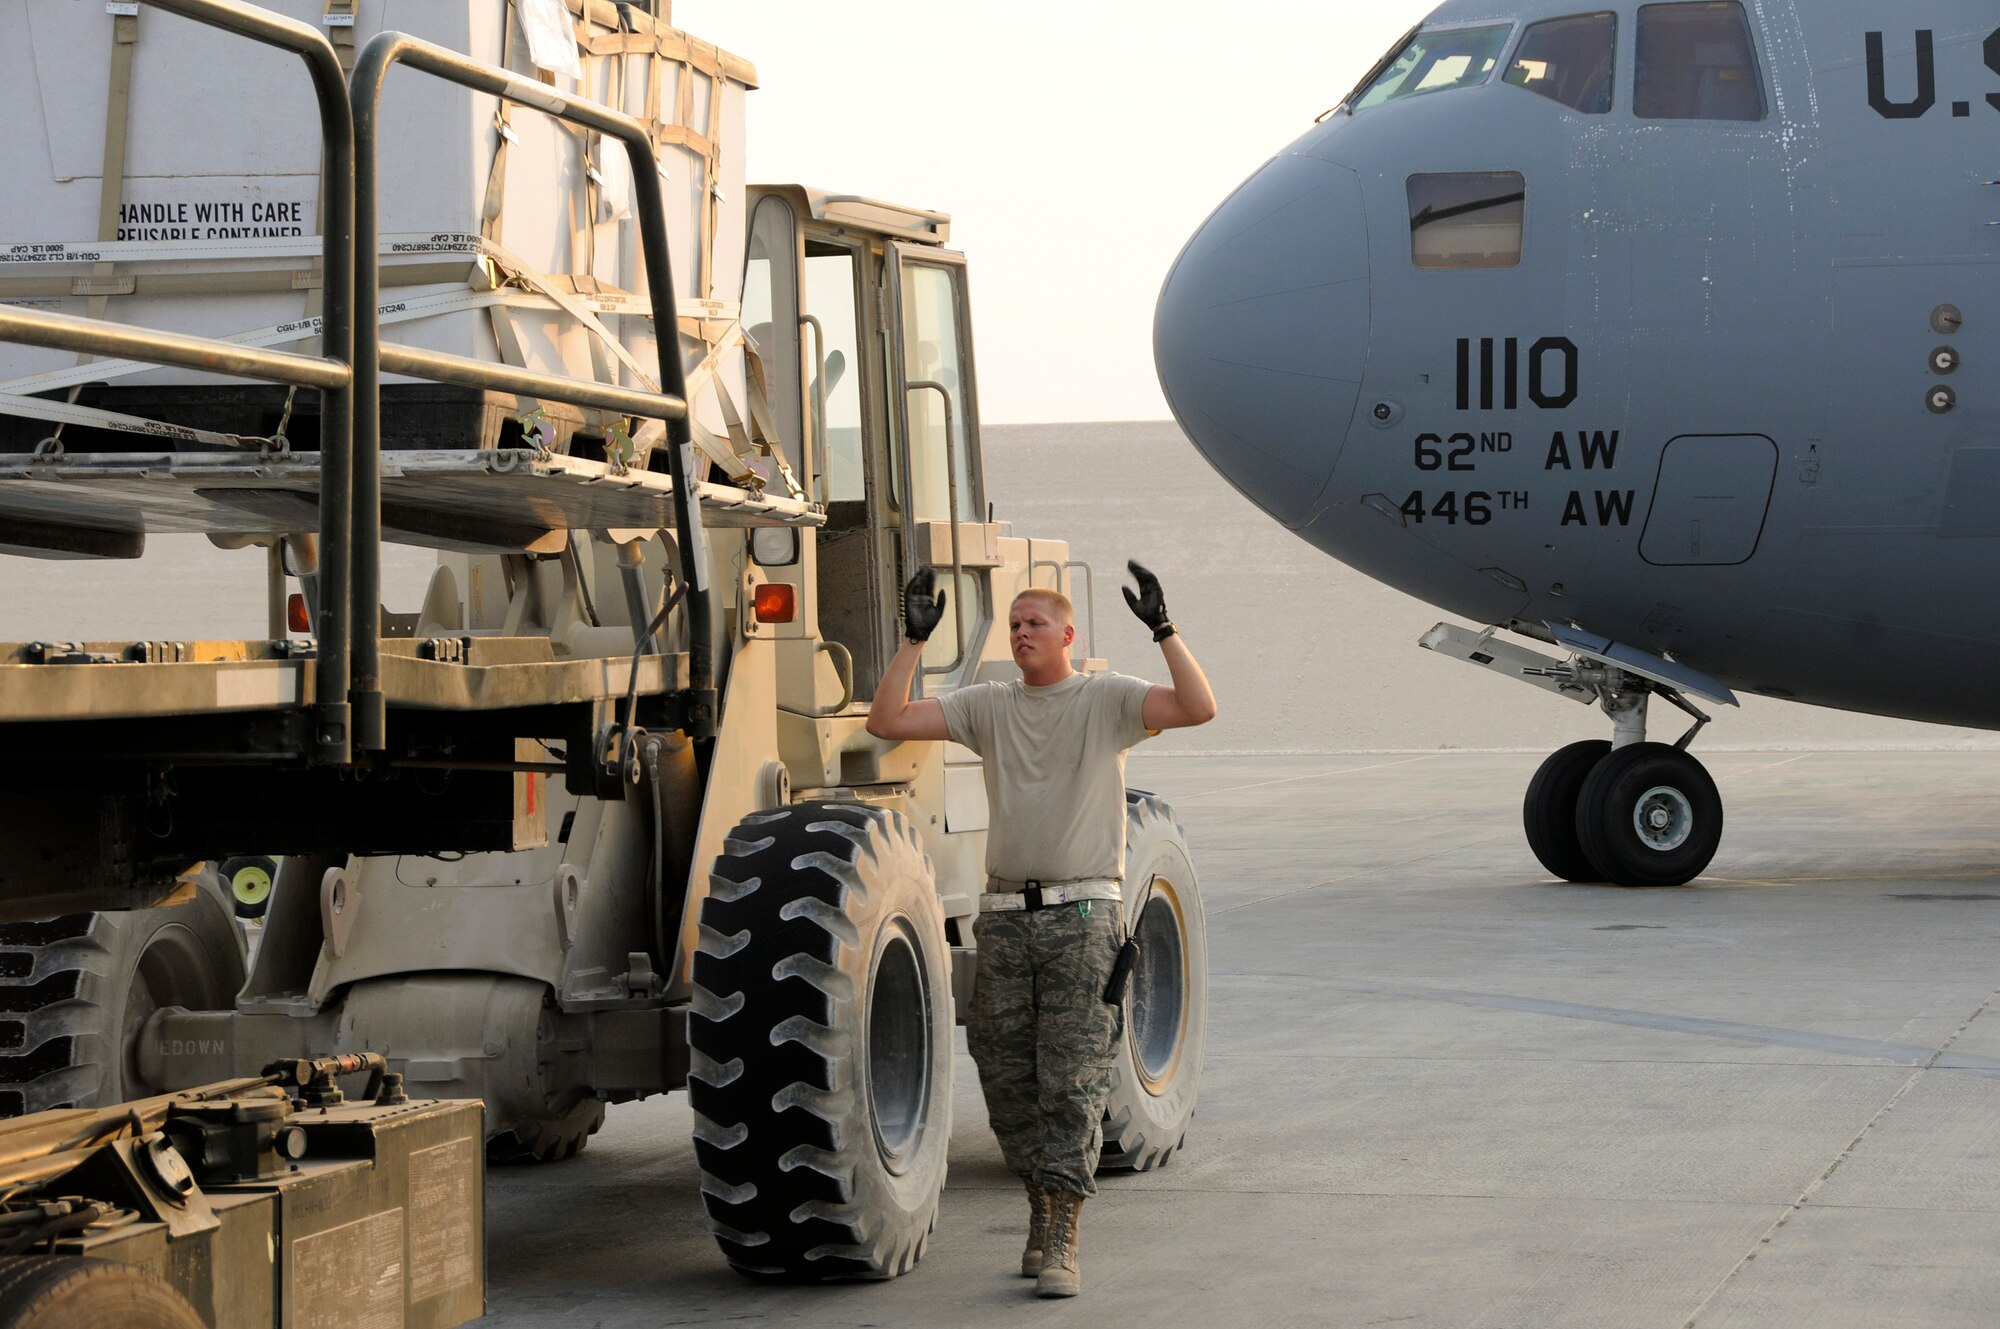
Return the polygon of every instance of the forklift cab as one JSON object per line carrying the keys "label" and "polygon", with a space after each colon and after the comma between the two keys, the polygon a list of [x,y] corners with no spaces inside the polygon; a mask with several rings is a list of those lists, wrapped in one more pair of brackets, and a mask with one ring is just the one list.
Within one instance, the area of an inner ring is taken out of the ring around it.
{"label": "forklift cab", "polygon": [[756,350],[784,456],[828,517],[811,539],[790,530],[761,531],[752,551],[760,578],[794,584],[801,612],[779,639],[796,642],[779,673],[780,710],[817,719],[863,714],[900,639],[902,588],[917,568],[931,565],[951,601],[926,650],[920,688],[951,688],[969,680],[994,613],[985,568],[997,561],[997,541],[987,525],[964,256],[945,249],[950,219],[942,215],[789,185],[753,189],[741,321]]}

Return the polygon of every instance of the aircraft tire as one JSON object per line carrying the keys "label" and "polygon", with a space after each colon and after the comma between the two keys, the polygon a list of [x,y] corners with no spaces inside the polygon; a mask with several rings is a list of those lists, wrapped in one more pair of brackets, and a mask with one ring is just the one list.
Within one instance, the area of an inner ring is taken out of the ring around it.
{"label": "aircraft tire", "polygon": [[1182,1145],[1196,1106],[1205,1047],[1207,962],[1205,924],[1197,878],[1181,828],[1168,804],[1148,792],[1127,790],[1127,908],[1136,910],[1147,880],[1154,880],[1141,914],[1131,922],[1142,947],[1126,988],[1124,1029],[1106,1106],[1099,1170],[1145,1172],[1165,1165]]}
{"label": "aircraft tire", "polygon": [[1680,886],[1700,874],[1709,864],[1719,844],[1723,822],[1723,803],[1711,777],[1700,762],[1677,748],[1660,743],[1639,743],[1615,750],[1592,770],[1580,791],[1577,818],[1578,832],[1585,854],[1603,872],[1603,879],[1624,886]]}
{"label": "aircraft tire", "polygon": [[704,1204],[725,1259],[742,1275],[795,1281],[890,1278],[909,1271],[921,1258],[938,1212],[951,1133],[953,1030],[951,958],[931,864],[911,823],[893,811],[851,804],[808,802],[751,814],[732,831],[712,869],[693,962],[688,1087]]}
{"label": "aircraft tire", "polygon": [[1584,851],[1578,828],[1578,799],[1587,777],[1612,749],[1608,740],[1583,740],[1558,749],[1541,764],[1528,785],[1523,803],[1523,824],[1528,845],[1538,861],[1553,877],[1572,882],[1597,882],[1605,877]]}
{"label": "aircraft tire", "polygon": [[0,925],[0,1009],[0,1037],[12,1051],[0,1057],[0,1117],[66,1106],[106,1106],[164,1090],[140,1080],[133,1044],[151,1012],[167,1005],[199,1010],[230,1009],[246,978],[245,949],[230,894],[216,872],[202,871],[194,899],[169,907],[72,915],[39,922]]}

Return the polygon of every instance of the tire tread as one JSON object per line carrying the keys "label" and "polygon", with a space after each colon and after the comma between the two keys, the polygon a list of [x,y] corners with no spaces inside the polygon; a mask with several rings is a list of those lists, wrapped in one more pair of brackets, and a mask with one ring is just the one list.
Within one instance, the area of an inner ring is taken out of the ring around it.
{"label": "tire tread", "polygon": [[[913,1266],[936,1209],[936,1196],[914,1232],[899,1231],[859,1202],[848,1149],[872,1148],[872,1142],[845,1138],[857,1129],[839,1104],[853,1086],[856,983],[841,966],[844,951],[860,940],[853,910],[869,897],[873,860],[902,852],[923,861],[921,846],[906,821],[879,809],[849,804],[807,803],[755,814],[743,823],[764,833],[753,838],[740,826],[714,864],[691,975],[689,1095],[696,1114],[695,1151],[712,1230],[729,1263],[743,1274],[801,1280],[892,1277]],[[944,1094],[948,1122],[949,1083],[933,1090]]]}
{"label": "tire tread", "polygon": [[[1142,1085],[1128,1085],[1123,1057],[1113,1070],[1113,1083],[1102,1128],[1103,1144],[1098,1170],[1144,1172],[1164,1166],[1185,1141],[1186,1121],[1192,1117],[1192,1101],[1186,1118],[1162,1131],[1134,1109],[1130,1094],[1147,1092]],[[1152,792],[1130,788],[1126,789],[1128,853],[1149,822],[1165,824],[1184,848],[1187,834],[1170,804]],[[1189,1001],[1205,1001],[1205,974],[1195,975],[1196,990],[1188,994]],[[1200,1075],[1200,1036],[1198,1032],[1188,1074]],[[1195,909],[1199,910],[1199,896],[1192,881],[1186,884]]]}

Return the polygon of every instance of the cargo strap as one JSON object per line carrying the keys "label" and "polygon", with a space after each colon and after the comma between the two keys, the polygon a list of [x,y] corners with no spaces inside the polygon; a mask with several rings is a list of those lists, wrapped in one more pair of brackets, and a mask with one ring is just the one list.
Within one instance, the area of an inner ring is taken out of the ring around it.
{"label": "cargo strap", "polygon": [[[485,242],[497,244],[501,237],[501,225],[509,151],[517,136],[510,123],[512,103],[508,98],[497,98],[493,118],[494,148],[480,214],[480,236]],[[496,307],[487,312],[488,325],[503,358],[511,363],[521,354],[518,338],[504,310]],[[512,70],[513,6],[510,0],[501,6],[500,65],[505,69]],[[481,258],[489,285],[497,286],[501,278],[489,259]]]}
{"label": "cargo strap", "polygon": [[74,405],[66,401],[24,397],[0,392],[0,415],[15,416],[140,434],[181,442],[194,442],[240,449],[260,445],[263,440],[176,425],[99,409]]}
{"label": "cargo strap", "polygon": [[1099,900],[1121,900],[1121,882],[1114,878],[1085,879],[1046,883],[1038,881],[1013,882],[990,878],[988,884],[996,889],[980,895],[979,909],[983,913],[1006,912],[1033,912],[1070,903]]}
{"label": "cargo strap", "polygon": [[[98,239],[112,242],[117,236],[127,162],[133,64],[138,34],[138,17],[135,13],[115,15],[111,69],[107,96],[104,151],[101,168],[98,225]],[[92,317],[101,316],[100,307],[93,305]],[[107,266],[99,269],[99,275],[109,275]]]}
{"label": "cargo strap", "polygon": [[324,0],[323,24],[328,42],[332,45],[342,71],[351,74],[356,61],[356,20],[357,0]]}
{"label": "cargo strap", "polygon": [[[598,317],[586,307],[582,299],[563,289],[562,284],[528,266],[523,260],[498,244],[481,245],[504,273],[553,302],[589,330],[649,392],[661,392],[658,383]],[[761,488],[763,478],[749,468],[729,443],[705,428],[693,418],[692,407],[704,368],[712,376],[715,356],[711,353],[689,378],[687,394],[691,440],[695,448],[740,486]],[[493,321],[504,359],[520,365],[524,351],[507,320],[498,317]],[[734,409],[718,386],[718,395],[724,402],[725,419],[734,419]],[[674,332],[656,330],[656,334],[674,345]],[[650,305],[627,312],[650,314]],[[691,472],[690,481],[700,478]]]}
{"label": "cargo strap", "polygon": [[[325,0],[322,20],[326,38],[334,51],[337,62],[343,73],[351,74],[356,62],[357,0]],[[315,256],[308,279],[303,285],[303,314],[309,318],[317,317],[323,311],[324,291],[323,256]],[[325,221],[326,175],[323,152],[319,168],[315,173],[314,224],[315,232],[324,236]]]}
{"label": "cargo strap", "polygon": [[493,242],[483,242],[481,246],[508,274],[539,294],[546,296],[598,338],[647,391],[657,393],[661,390],[658,382],[592,311],[558,283],[530,266],[503,246]]}
{"label": "cargo strap", "polygon": [[[325,0],[322,17],[324,34],[343,73],[351,76],[357,60],[357,0]],[[303,287],[302,311],[305,317],[315,319],[324,311],[324,256],[316,254],[311,265],[311,278]],[[327,194],[326,162],[322,151],[320,166],[315,173],[314,230],[323,236],[325,232],[325,202]]]}
{"label": "cargo strap", "polygon": [[[707,354],[686,377],[691,433],[703,453],[726,471],[737,485],[760,490],[769,480],[749,466],[746,457],[760,452],[767,456],[793,498],[808,497],[793,471],[774,444],[778,434],[767,407],[768,390],[760,357],[739,322],[732,322],[722,335],[707,345]],[[718,375],[728,353],[741,347],[745,359],[749,390],[749,428]],[[692,413],[702,391],[712,385],[727,432],[727,439],[706,428]]]}
{"label": "cargo strap", "polygon": [[[743,459],[756,448],[729,394],[714,377],[725,352],[743,338],[740,323],[732,322],[724,336],[709,344],[703,360],[688,374],[686,398],[690,406],[689,426],[692,443],[702,456],[718,467],[738,486],[761,489],[766,480]],[[537,271],[502,245],[488,241],[479,246],[501,272],[547,298],[578,321],[649,391],[660,392],[657,382],[580,297],[564,289],[564,283]],[[728,437],[715,434],[693,416],[693,407],[702,388],[713,382]],[[504,358],[519,364],[524,352],[508,321],[497,316],[493,324]],[[635,301],[620,313],[651,316],[651,303]],[[673,344],[678,331],[655,328],[655,335]],[[805,497],[794,475],[785,475],[794,497]]]}
{"label": "cargo strap", "polygon": [[[137,5],[110,7],[113,17],[113,41],[107,95],[103,155],[100,176],[98,236],[101,241],[116,241],[127,165],[133,63],[138,35]],[[93,267],[88,317],[101,320],[107,311],[110,294],[114,289],[115,264],[105,262]],[[76,363],[89,364],[93,357],[81,352]],[[80,390],[71,390],[69,401],[75,403]],[[60,438],[62,423],[56,424],[55,437]]]}
{"label": "cargo strap", "polygon": [[[481,233],[489,239],[498,240],[509,147],[518,139],[510,124],[512,101],[507,98],[496,98],[493,126],[495,132],[494,151],[481,211]],[[514,21],[512,0],[507,0],[500,11],[500,67],[512,72]]]}
{"label": "cargo strap", "polygon": [[753,442],[779,473],[793,497],[807,499],[809,495],[779,447],[780,436],[770,412],[770,390],[762,356],[752,339],[746,333],[744,353],[748,383]]}

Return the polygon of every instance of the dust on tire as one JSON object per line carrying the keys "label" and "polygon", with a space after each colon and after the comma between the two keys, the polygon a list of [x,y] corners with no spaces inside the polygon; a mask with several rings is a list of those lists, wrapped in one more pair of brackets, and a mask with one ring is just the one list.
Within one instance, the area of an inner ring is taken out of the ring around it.
{"label": "dust on tire", "polygon": [[[693,964],[689,1087],[704,1200],[718,1244],[734,1269],[749,1275],[801,1280],[892,1277],[915,1267],[935,1221],[950,1137],[952,1025],[949,952],[930,865],[913,828],[899,814],[857,804],[805,803],[751,815],[734,830],[713,867]],[[876,1042],[914,1038],[919,1044],[875,1068]],[[872,997],[879,990],[894,997],[878,1008]],[[914,1062],[893,1075],[887,1066]]]}

